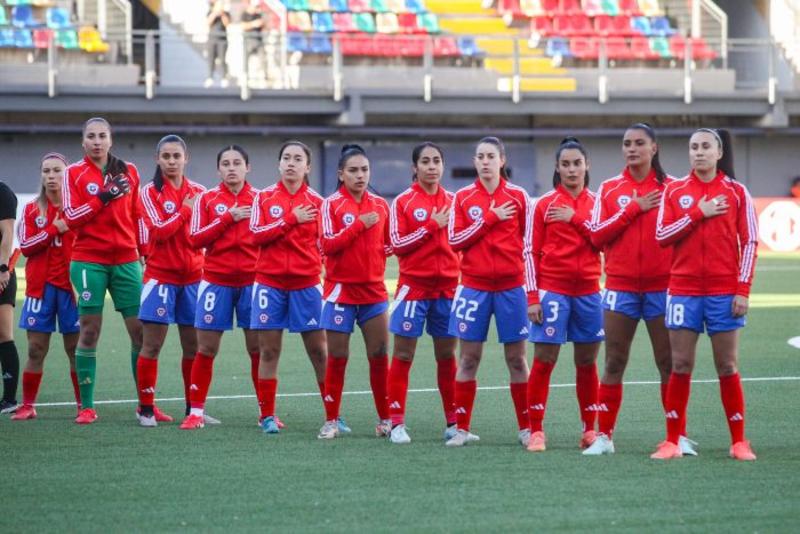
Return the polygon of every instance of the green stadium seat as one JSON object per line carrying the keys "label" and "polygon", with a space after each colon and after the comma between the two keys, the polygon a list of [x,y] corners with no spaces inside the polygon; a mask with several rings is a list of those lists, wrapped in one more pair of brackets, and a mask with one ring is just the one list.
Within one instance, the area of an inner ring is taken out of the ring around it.
{"label": "green stadium seat", "polygon": [[60,48],[67,49],[78,49],[79,45],[78,36],[76,31],[72,29],[64,29],[57,32],[55,37],[56,43]]}
{"label": "green stadium seat", "polygon": [[5,0],[5,4],[9,6],[28,5],[32,4],[31,0]]}
{"label": "green stadium seat", "polygon": [[373,12],[378,13],[385,13],[390,12],[388,4],[385,0],[371,0],[371,7]]}
{"label": "green stadium seat", "polygon": [[289,11],[307,11],[310,9],[308,0],[284,0],[285,5]]}
{"label": "green stadium seat", "polygon": [[653,51],[658,54],[663,58],[671,58],[672,56],[668,40],[663,37],[655,37],[650,39],[650,46]]}
{"label": "green stadium seat", "polygon": [[616,16],[620,14],[620,6],[618,0],[601,0],[601,4],[603,12],[608,15]]}
{"label": "green stadium seat", "polygon": [[423,30],[427,33],[432,34],[439,33],[440,31],[438,20],[437,16],[432,13],[422,13],[417,15],[417,24],[419,28]]}
{"label": "green stadium seat", "polygon": [[372,14],[368,13],[355,13],[354,16],[355,21],[358,31],[366,33],[375,33],[376,29],[375,22]]}
{"label": "green stadium seat", "polygon": [[8,20],[6,11],[4,7],[0,5],[0,26],[4,26],[8,25]]}

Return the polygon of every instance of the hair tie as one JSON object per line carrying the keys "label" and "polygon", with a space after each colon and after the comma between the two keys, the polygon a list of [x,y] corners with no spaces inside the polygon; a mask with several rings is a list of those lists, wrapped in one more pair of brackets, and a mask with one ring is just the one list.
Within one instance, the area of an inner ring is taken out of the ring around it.
{"label": "hair tie", "polygon": [[40,163],[43,163],[45,160],[54,158],[59,160],[63,162],[66,166],[67,165],[69,164],[65,156],[59,153],[55,152],[49,152],[42,157]]}

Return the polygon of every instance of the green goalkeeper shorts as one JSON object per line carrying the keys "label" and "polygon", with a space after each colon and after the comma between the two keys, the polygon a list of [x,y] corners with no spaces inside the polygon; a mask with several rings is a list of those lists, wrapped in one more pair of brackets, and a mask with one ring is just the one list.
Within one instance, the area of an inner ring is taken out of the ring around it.
{"label": "green goalkeeper shorts", "polygon": [[77,300],[79,315],[102,314],[106,291],[110,293],[115,309],[126,318],[138,315],[142,285],[142,268],[140,263],[136,261],[119,265],[106,265],[77,261],[72,261],[70,265],[70,279],[77,293]]}

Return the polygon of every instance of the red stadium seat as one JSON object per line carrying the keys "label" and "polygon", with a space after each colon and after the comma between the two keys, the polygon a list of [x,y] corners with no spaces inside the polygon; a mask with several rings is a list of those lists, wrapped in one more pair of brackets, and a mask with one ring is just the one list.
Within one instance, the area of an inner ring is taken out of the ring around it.
{"label": "red stadium seat", "polygon": [[554,18],[553,33],[557,35],[569,37],[574,36],[590,36],[596,33],[589,17],[585,15],[561,15]]}
{"label": "red stadium seat", "polygon": [[357,32],[357,27],[351,13],[333,13],[332,17],[333,17],[334,28],[336,32]]}
{"label": "red stadium seat", "polygon": [[[695,60],[711,60],[716,59],[717,53],[709,47],[703,38],[694,38],[691,40],[692,46],[692,58]],[[686,52],[686,38],[677,35],[670,38],[669,43],[672,56],[680,59],[684,59]]]}
{"label": "red stadium seat", "polygon": [[460,52],[457,41],[454,37],[437,37],[434,41],[434,55],[438,57],[455,57],[460,56]]}
{"label": "red stadium seat", "polygon": [[399,13],[398,16],[398,22],[400,30],[400,33],[412,34],[413,33],[424,33],[424,31],[419,28],[417,24],[417,15],[414,13]]}
{"label": "red stadium seat", "polygon": [[541,6],[543,11],[548,14],[552,16],[560,13],[560,0],[541,0]]}
{"label": "red stadium seat", "polygon": [[661,55],[651,48],[650,41],[647,37],[639,36],[631,38],[631,51],[633,58],[648,61],[661,59]]}
{"label": "red stadium seat", "polygon": [[620,16],[614,17],[607,15],[600,15],[595,18],[595,30],[599,35],[608,36],[631,36],[636,33],[630,28],[630,18],[627,16]]}
{"label": "red stadium seat", "polygon": [[633,59],[633,55],[627,43],[626,38],[622,37],[610,37],[605,40],[606,52],[606,57],[611,60],[629,60]]}
{"label": "red stadium seat", "polygon": [[362,12],[371,12],[372,10],[371,0],[349,0],[348,4],[350,11],[355,13]]}
{"label": "red stadium seat", "polygon": [[542,16],[540,17],[535,17],[531,19],[531,32],[537,34],[542,37],[546,37],[554,34],[553,25],[553,18],[546,16]]}
{"label": "red stadium seat", "polygon": [[581,4],[581,0],[562,0],[560,6],[560,13],[567,15],[583,15],[584,13],[583,7]]}
{"label": "red stadium seat", "polygon": [[579,59],[586,60],[595,60],[599,57],[598,43],[596,38],[590,37],[575,37],[570,40],[570,48],[573,56]]}
{"label": "red stadium seat", "polygon": [[621,13],[629,16],[641,16],[641,11],[637,0],[619,0],[619,7]]}
{"label": "red stadium seat", "polygon": [[375,51],[373,38],[366,34],[356,33],[341,36],[341,50],[343,55],[354,56],[369,56],[374,55]]}
{"label": "red stadium seat", "polygon": [[50,29],[33,29],[33,40],[35,48],[40,49],[45,49],[49,47],[51,42],[53,39],[53,31]]}

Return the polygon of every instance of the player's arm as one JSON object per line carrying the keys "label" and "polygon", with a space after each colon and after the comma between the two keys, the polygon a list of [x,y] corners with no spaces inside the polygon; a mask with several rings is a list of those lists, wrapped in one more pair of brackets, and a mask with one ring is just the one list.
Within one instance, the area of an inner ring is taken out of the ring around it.
{"label": "player's arm", "polygon": [[55,224],[50,224],[44,228],[40,229],[36,223],[36,213],[38,213],[38,207],[34,204],[29,204],[26,207],[22,217],[17,227],[17,238],[20,245],[21,252],[24,256],[29,257],[45,251],[52,243],[55,238],[60,232],[58,228]]}
{"label": "player's arm", "polygon": [[389,214],[389,224],[388,226],[390,239],[395,255],[400,256],[407,255],[420,247],[438,230],[439,226],[436,220],[431,217],[426,224],[418,228],[414,232],[409,232],[405,212],[405,205],[395,199],[391,206]]}
{"label": "player's arm", "polygon": [[176,233],[181,230],[186,222],[191,220],[192,208],[187,205],[181,205],[179,210],[166,219],[161,216],[153,198],[157,193],[153,186],[149,185],[142,190],[141,197],[141,202],[144,214],[143,218],[149,235],[149,240],[154,243],[162,242],[168,240]]}
{"label": "player's arm", "polygon": [[457,196],[455,196],[451,207],[448,228],[448,240],[452,248],[457,251],[465,249],[470,247],[487,233],[490,228],[500,220],[496,214],[490,209],[487,213],[468,224],[466,215],[463,208]]}
{"label": "player's arm", "polygon": [[270,223],[266,223],[266,212],[261,209],[261,197],[262,193],[258,193],[254,199],[252,207],[249,227],[254,236],[254,240],[257,245],[265,245],[277,240],[285,235],[294,226],[299,223],[297,217],[292,210],[282,217]]}
{"label": "player's arm", "polygon": [[736,294],[748,298],[754,274],[757,257],[758,235],[758,224],[754,206],[750,195],[744,186],[740,186],[741,192],[741,200],[738,207],[737,220],[737,230],[739,238],[740,251],[739,258],[739,276]]}
{"label": "player's arm", "polygon": [[534,229],[533,221],[534,201],[525,195],[525,208],[522,212],[522,217],[521,226],[523,229],[523,261],[525,277],[525,289],[527,296],[527,301],[529,306],[538,302],[538,292],[535,277],[535,269],[532,250]]}
{"label": "player's arm", "polygon": [[604,246],[613,241],[623,232],[625,228],[637,218],[642,212],[637,202],[631,201],[623,208],[619,209],[612,215],[612,211],[607,204],[607,198],[604,186],[606,185],[602,183],[598,191],[594,207],[592,211],[591,226],[591,242],[598,249],[602,249]]}
{"label": "player's arm", "polygon": [[539,304],[538,283],[537,279],[539,270],[546,229],[545,228],[545,216],[546,208],[545,203],[539,200],[532,202],[531,231],[531,260],[532,272],[530,282],[532,285],[529,289],[533,293],[528,304]]}
{"label": "player's arm", "polygon": [[353,223],[337,232],[334,229],[332,214],[333,208],[327,198],[323,203],[322,208],[322,220],[323,230],[321,238],[321,245],[323,253],[326,255],[334,254],[344,249],[366,230],[366,224],[358,217]]}
{"label": "player's arm", "polygon": [[228,211],[211,221],[209,221],[207,199],[207,194],[203,194],[195,204],[193,210],[190,231],[190,240],[194,248],[198,249],[203,248],[208,246],[218,239],[227,228],[234,223],[233,215]]}
{"label": "player's arm", "polygon": [[72,180],[69,174],[69,167],[64,172],[64,176],[62,186],[62,199],[64,215],[71,229],[76,229],[82,227],[96,217],[99,212],[103,209],[104,205],[101,199],[96,195],[89,195],[78,187],[76,183]]}
{"label": "player's arm", "polygon": [[676,216],[675,209],[670,194],[670,189],[668,186],[662,195],[658,214],[656,230],[656,240],[663,247],[669,246],[681,240],[692,232],[695,227],[704,217],[703,213],[696,204],[689,212],[685,213],[679,217]]}

